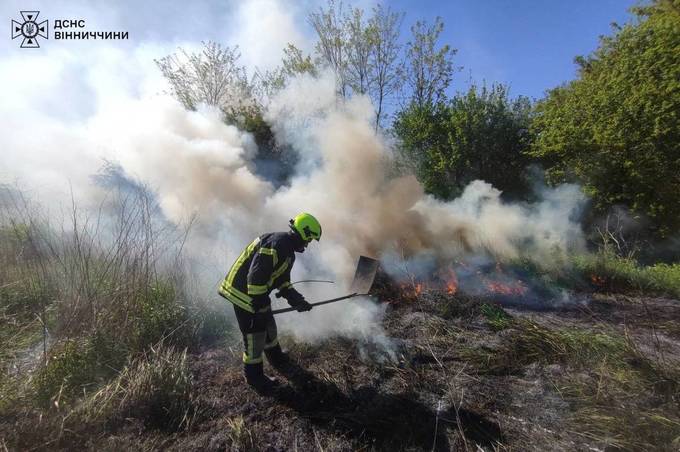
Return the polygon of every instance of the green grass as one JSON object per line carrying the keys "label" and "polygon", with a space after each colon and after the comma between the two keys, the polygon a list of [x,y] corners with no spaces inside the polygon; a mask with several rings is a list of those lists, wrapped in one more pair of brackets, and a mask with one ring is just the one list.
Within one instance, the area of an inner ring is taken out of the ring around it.
{"label": "green grass", "polygon": [[481,305],[480,309],[481,313],[487,320],[488,325],[495,331],[500,331],[509,328],[512,324],[512,317],[497,304],[488,304],[486,303]]}
{"label": "green grass", "polygon": [[39,405],[45,408],[71,406],[81,395],[91,392],[121,369],[127,358],[127,351],[115,341],[100,334],[95,334],[89,337],[61,341],[50,348],[46,365],[40,367],[35,373],[32,380],[35,398]]}
{"label": "green grass", "polygon": [[680,298],[680,264],[665,264],[661,263],[649,266],[640,266],[634,259],[619,257],[609,253],[596,253],[598,254],[574,256],[572,261],[575,271],[585,280],[590,282],[595,288],[613,292],[635,292],[647,294]]}
{"label": "green grass", "polygon": [[533,363],[548,364],[567,364],[574,367],[585,367],[605,357],[618,361],[622,360],[626,352],[627,345],[624,339],[611,333],[597,332],[590,330],[565,328],[557,330],[550,329],[528,319],[512,319],[501,314],[495,309],[485,308],[492,313],[487,319],[493,330],[508,330],[500,347],[496,349],[462,349],[462,357],[473,364],[483,373],[500,374],[509,374],[521,372],[525,366]]}
{"label": "green grass", "polygon": [[533,282],[534,287],[550,289],[556,287],[564,289],[588,291],[592,290],[617,293],[629,293],[680,298],[680,263],[667,264],[661,263],[645,266],[639,264],[634,258],[622,257],[607,251],[566,256],[555,255],[554,260],[548,267],[543,267],[527,258],[514,260],[508,264],[517,269]]}
{"label": "green grass", "polygon": [[153,284],[143,289],[139,292],[136,304],[136,321],[132,327],[131,335],[133,349],[139,351],[143,350],[162,340],[167,342],[184,346],[192,342],[190,320],[186,306],[178,299],[177,286],[170,280],[158,280]]}

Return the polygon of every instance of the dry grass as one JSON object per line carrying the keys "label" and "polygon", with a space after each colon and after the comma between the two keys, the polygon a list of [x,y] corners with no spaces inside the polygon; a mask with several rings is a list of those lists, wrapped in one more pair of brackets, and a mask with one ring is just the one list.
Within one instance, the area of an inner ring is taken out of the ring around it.
{"label": "dry grass", "polygon": [[246,422],[242,416],[236,416],[226,420],[227,436],[229,440],[231,450],[248,452],[257,450],[253,434],[246,424]]}
{"label": "dry grass", "polygon": [[134,360],[113,380],[88,398],[78,410],[78,415],[85,423],[93,423],[104,419],[110,422],[121,421],[129,417],[140,419],[151,428],[159,428],[172,431],[188,428],[196,412],[193,391],[193,380],[187,364],[187,351],[176,351],[173,347],[159,346],[150,350],[147,354]]}
{"label": "dry grass", "polygon": [[[97,209],[85,211],[72,205],[68,217],[56,222],[16,190],[0,186],[0,315],[8,324],[0,333],[2,364],[0,371],[0,415],[17,420],[17,428],[29,428],[34,416],[51,421],[42,423],[42,437],[59,437],[77,413],[91,413],[80,410],[92,394],[118,404],[115,410],[108,404],[106,419],[115,419],[117,414],[138,412],[149,426],[164,426],[171,429],[187,428],[191,409],[185,403],[190,386],[190,375],[186,369],[186,353],[169,352],[168,345],[183,349],[196,346],[206,330],[212,338],[227,327],[226,316],[188,302],[181,250],[188,231],[171,225],[162,218],[152,194],[143,188],[130,191],[113,189]],[[32,447],[33,432],[25,431],[22,445]],[[20,438],[22,431],[12,433],[13,438]]]}

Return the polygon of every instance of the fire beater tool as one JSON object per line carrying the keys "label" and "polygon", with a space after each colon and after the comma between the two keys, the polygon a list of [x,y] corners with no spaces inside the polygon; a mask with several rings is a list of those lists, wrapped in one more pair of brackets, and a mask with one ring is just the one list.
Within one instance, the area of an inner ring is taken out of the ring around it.
{"label": "fire beater tool", "polygon": [[[360,256],[352,283],[350,287],[351,294],[340,297],[312,303],[309,303],[313,306],[317,306],[352,298],[359,296],[363,296],[367,295],[374,281],[378,266],[378,260],[364,256]],[[271,314],[278,314],[297,310],[294,307],[273,310]]]}

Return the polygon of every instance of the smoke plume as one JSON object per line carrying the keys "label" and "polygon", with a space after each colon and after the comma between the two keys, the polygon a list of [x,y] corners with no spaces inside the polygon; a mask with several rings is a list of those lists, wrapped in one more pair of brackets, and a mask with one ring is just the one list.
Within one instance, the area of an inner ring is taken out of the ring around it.
{"label": "smoke plume", "polygon": [[[484,181],[473,181],[458,199],[445,203],[426,195],[414,175],[392,176],[392,152],[386,139],[372,127],[373,107],[368,98],[360,96],[339,102],[332,75],[296,77],[270,101],[265,118],[273,126],[278,142],[288,144],[300,157],[290,184],[277,188],[254,171],[258,150],[251,136],[223,122],[219,112],[204,107],[192,113],[164,94],[163,84],[151,61],[170,52],[168,45],[144,44],[130,50],[103,47],[83,55],[93,63],[83,68],[72,51],[56,50],[35,58],[16,54],[2,58],[0,76],[7,99],[0,108],[7,121],[3,121],[0,146],[3,150],[0,182],[15,183],[30,190],[43,204],[54,207],[70,203],[72,196],[82,208],[96,208],[106,196],[106,188],[92,180],[106,164],[115,164],[121,178],[143,182],[156,194],[163,218],[178,225],[195,216],[193,229],[185,249],[200,280],[203,294],[223,303],[216,295],[217,285],[242,248],[256,236],[267,231],[285,230],[290,217],[302,211],[313,213],[323,225],[323,240],[310,246],[297,262],[292,279],[318,277],[335,279],[336,285],[298,286],[310,301],[344,294],[359,255],[383,258],[386,264],[400,261],[414,263],[424,256],[434,267],[455,259],[488,256],[499,261],[527,256],[541,266],[548,263],[555,252],[564,252],[584,246],[577,215],[583,199],[577,187],[568,185],[541,191],[542,200],[533,204],[507,204],[501,201],[500,192]],[[321,307],[304,314],[286,314],[280,318],[281,329],[307,341],[339,333],[355,337],[380,336],[379,320],[385,309],[366,299]],[[45,103],[13,74],[18,68],[44,65],[55,70],[36,84],[49,101]],[[57,94],[71,76],[95,101],[72,105],[78,112],[68,111],[68,99]],[[129,73],[112,77],[123,60]],[[9,92],[16,83],[19,94]]]}

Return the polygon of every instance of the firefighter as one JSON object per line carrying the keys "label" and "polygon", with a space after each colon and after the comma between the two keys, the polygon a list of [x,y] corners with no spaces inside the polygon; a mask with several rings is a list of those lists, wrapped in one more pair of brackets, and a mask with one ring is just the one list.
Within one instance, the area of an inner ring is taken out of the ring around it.
{"label": "firefighter", "polygon": [[312,307],[299,292],[292,287],[290,281],[290,273],[295,260],[295,252],[303,253],[312,240],[319,240],[321,236],[321,226],[314,216],[307,213],[301,213],[289,221],[290,231],[263,234],[252,241],[240,255],[227,274],[219,289],[219,294],[232,303],[244,343],[243,363],[246,382],[259,392],[267,392],[276,382],[263,374],[263,352],[270,364],[275,367],[285,366],[287,359],[278,342],[276,324],[271,309],[270,293],[275,289],[299,312],[310,311]]}

